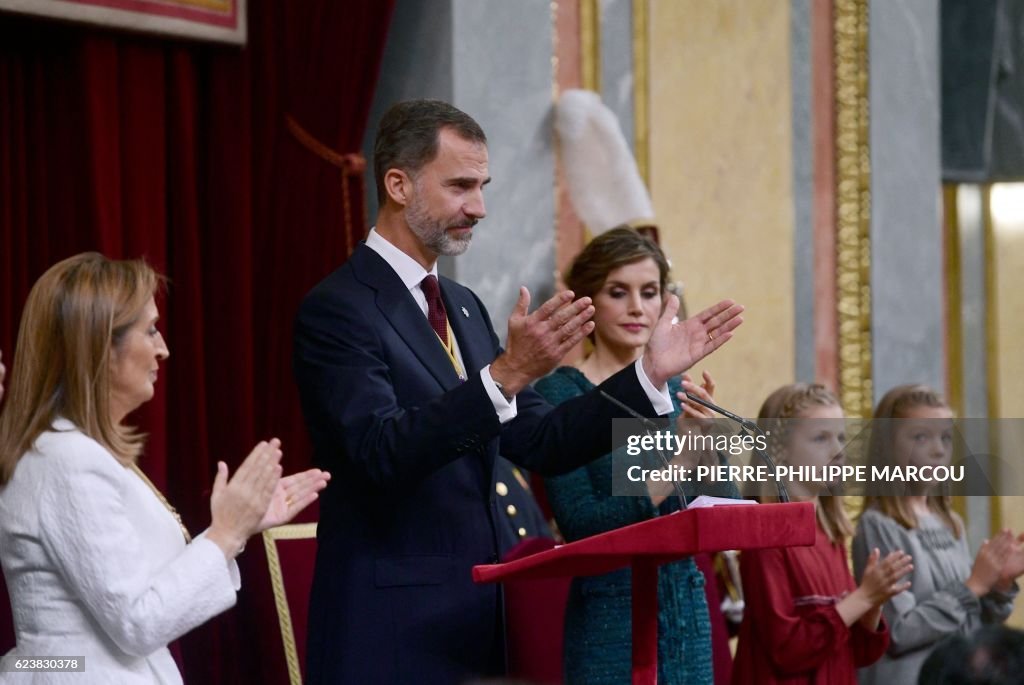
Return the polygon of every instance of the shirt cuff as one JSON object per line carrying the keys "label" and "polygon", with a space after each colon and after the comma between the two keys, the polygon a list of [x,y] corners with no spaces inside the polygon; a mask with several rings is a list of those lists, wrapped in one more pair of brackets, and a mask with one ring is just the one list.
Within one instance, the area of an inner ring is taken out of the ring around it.
{"label": "shirt cuff", "polygon": [[652,405],[657,415],[661,416],[670,414],[674,409],[671,397],[669,393],[667,384],[660,390],[655,387],[647,376],[643,369],[642,358],[637,359],[634,365],[638,379],[641,385]]}
{"label": "shirt cuff", "polygon": [[481,380],[501,424],[507,423],[517,416],[517,412],[516,397],[512,398],[511,402],[507,400],[498,388],[490,374],[489,369],[490,364],[482,368],[480,372]]}

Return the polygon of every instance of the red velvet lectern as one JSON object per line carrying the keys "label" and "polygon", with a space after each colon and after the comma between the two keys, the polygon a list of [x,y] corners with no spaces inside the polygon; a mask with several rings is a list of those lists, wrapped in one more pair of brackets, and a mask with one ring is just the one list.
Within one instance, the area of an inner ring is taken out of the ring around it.
{"label": "red velvet lectern", "polygon": [[634,524],[503,564],[479,565],[473,568],[473,579],[478,583],[603,574],[625,566],[632,567],[633,685],[657,685],[657,570],[659,565],[696,553],[726,550],[813,545],[815,537],[815,513],[813,503],[805,503],[731,505],[687,510]]}

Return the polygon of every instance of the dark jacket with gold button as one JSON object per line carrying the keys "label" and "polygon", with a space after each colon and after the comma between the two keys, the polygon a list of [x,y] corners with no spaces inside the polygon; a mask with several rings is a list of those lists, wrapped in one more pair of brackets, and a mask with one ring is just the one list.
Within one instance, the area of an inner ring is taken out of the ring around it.
{"label": "dark jacket with gold button", "polygon": [[531,490],[527,479],[520,469],[500,455],[495,461],[495,493],[497,497],[497,524],[500,553],[502,557],[513,547],[524,539],[534,537],[553,538],[552,532]]}

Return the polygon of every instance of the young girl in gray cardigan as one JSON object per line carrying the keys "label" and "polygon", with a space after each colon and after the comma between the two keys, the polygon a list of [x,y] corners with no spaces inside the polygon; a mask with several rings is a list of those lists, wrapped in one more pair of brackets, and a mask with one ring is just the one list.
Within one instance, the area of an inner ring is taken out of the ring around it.
{"label": "young girl in gray cardigan", "polygon": [[[916,683],[921,666],[937,642],[951,635],[968,635],[984,624],[1004,622],[1011,612],[1017,592],[1015,579],[1024,572],[1024,535],[1015,539],[1008,529],[985,541],[972,561],[962,520],[952,509],[950,496],[929,494],[933,486],[919,482],[921,488],[903,496],[866,496],[853,543],[852,553],[856,576],[860,577],[870,550],[877,547],[883,555],[898,548],[912,555],[915,566],[909,577],[912,587],[889,600],[882,609],[890,630],[890,647],[880,661],[859,671],[860,685]],[[936,392],[922,385],[903,385],[890,390],[875,410],[868,455],[872,466],[898,465],[902,466],[949,465],[953,451],[953,416],[951,410]]]}

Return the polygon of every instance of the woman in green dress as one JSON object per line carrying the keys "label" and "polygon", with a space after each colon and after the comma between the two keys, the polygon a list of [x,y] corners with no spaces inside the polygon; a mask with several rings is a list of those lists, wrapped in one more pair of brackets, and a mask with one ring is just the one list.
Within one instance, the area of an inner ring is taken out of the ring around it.
{"label": "woman in green dress", "polygon": [[[659,247],[630,228],[615,228],[591,241],[575,260],[566,278],[567,285],[578,297],[591,296],[595,308],[592,352],[577,366],[563,366],[536,384],[536,389],[554,405],[581,395],[641,357],[661,312],[670,268]],[[631,680],[631,574],[628,568],[600,576],[575,578],[572,584],[565,619],[564,668],[566,684],[620,685]],[[691,557],[661,566],[658,586],[659,612],[658,682],[664,685],[713,683],[711,630],[704,577]],[[545,479],[545,486],[559,529],[568,542],[679,510],[671,485],[656,482],[643,496],[615,496],[612,492],[612,453],[566,475]],[[681,402],[683,389],[709,399],[715,386],[707,373],[700,387],[686,376],[669,381],[674,407],[672,418],[689,417],[698,420],[710,417],[700,408]],[[726,484],[713,494],[738,497],[734,485]]]}

